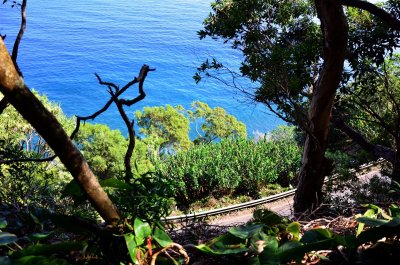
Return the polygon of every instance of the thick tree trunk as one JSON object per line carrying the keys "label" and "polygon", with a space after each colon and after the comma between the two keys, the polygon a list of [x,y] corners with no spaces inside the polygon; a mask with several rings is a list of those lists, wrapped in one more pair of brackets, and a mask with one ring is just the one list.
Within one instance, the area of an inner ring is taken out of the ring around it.
{"label": "thick tree trunk", "polygon": [[294,201],[294,209],[296,213],[315,208],[321,202],[322,194],[322,188],[327,162],[324,155],[326,149],[328,133],[328,128],[333,104],[337,88],[341,79],[347,44],[347,38],[348,28],[346,19],[341,5],[338,0],[315,0],[316,7],[318,16],[321,22],[321,29],[323,34],[324,64],[318,79],[313,94],[309,112],[310,128],[310,132],[307,136],[303,155],[302,164],[298,178],[298,185]]}
{"label": "thick tree trunk", "polygon": [[0,90],[8,100],[15,108],[37,131],[46,141],[82,188],[91,203],[108,224],[114,224],[120,218],[116,208],[106,194],[93,174],[83,156],[70,139],[60,124],[56,119],[31,92],[25,84],[22,78],[18,73],[3,41],[4,40],[0,40]]}

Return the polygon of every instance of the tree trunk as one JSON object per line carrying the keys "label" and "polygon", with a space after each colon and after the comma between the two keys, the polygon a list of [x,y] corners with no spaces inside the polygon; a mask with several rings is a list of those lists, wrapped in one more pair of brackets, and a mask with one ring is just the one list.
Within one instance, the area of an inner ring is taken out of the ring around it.
{"label": "tree trunk", "polygon": [[37,131],[46,141],[79,184],[93,206],[109,225],[115,224],[120,218],[116,208],[106,194],[100,185],[97,179],[89,167],[86,161],[80,152],[73,143],[60,124],[56,119],[31,92],[25,84],[23,79],[18,73],[3,41],[4,40],[0,40],[0,91],[15,108]]}
{"label": "tree trunk", "polygon": [[[345,122],[338,117],[333,116],[331,120],[333,125],[340,130],[346,134],[350,139],[356,143],[376,159],[382,158],[392,164],[392,179],[400,183],[400,147],[397,143],[397,150],[391,149],[387,147],[375,144],[373,144],[366,139],[358,132],[345,123]],[[396,139],[395,142],[400,142],[400,139]]]}
{"label": "tree trunk", "polygon": [[337,88],[341,79],[347,44],[347,38],[348,28],[346,19],[341,5],[338,0],[315,0],[316,7],[318,16],[321,22],[321,28],[323,35],[324,64],[316,84],[313,94],[309,111],[310,129],[306,139],[302,162],[302,166],[298,178],[298,184],[294,202],[294,209],[297,213],[314,208],[321,202],[322,196],[322,187],[325,174],[324,173],[327,166],[327,161],[324,157],[327,143],[328,128],[333,104]]}

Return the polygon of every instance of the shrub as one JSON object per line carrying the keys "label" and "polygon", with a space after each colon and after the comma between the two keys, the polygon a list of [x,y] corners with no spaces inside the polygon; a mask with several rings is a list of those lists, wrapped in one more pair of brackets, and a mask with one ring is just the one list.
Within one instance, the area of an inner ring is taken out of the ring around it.
{"label": "shrub", "polygon": [[[296,143],[293,137],[267,137],[256,142],[248,139],[225,139],[220,142],[194,146],[185,152],[180,152],[156,163],[156,174],[170,181],[173,187],[178,205],[184,206],[213,194],[215,198],[230,194],[247,195],[253,198],[258,198],[260,189],[272,183],[282,183],[287,184],[292,180],[300,165],[301,153],[300,147]],[[278,136],[278,132],[273,132]]]}

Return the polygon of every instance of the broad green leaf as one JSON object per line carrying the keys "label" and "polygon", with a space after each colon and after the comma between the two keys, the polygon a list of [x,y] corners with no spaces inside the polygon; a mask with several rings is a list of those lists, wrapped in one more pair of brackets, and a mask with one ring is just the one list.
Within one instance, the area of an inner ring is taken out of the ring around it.
{"label": "broad green leaf", "polygon": [[400,224],[400,217],[396,217],[398,218],[393,219],[390,221],[384,224],[383,225],[383,226],[392,227],[398,227]]}
{"label": "broad green leaf", "polygon": [[327,229],[317,228],[319,229],[315,229],[307,231],[306,231],[300,241],[303,243],[312,243],[320,241],[327,239],[332,238],[332,233]]}
{"label": "broad green leaf", "polygon": [[5,218],[0,218],[0,229],[2,229],[6,228],[8,224]]}
{"label": "broad green leaf", "polygon": [[35,224],[40,225],[41,227],[42,223],[34,214],[30,213],[30,215]]}
{"label": "broad green leaf", "polygon": [[16,242],[18,238],[17,237],[16,235],[6,232],[0,232],[0,246],[7,245],[11,243]]}
{"label": "broad green leaf", "polygon": [[277,214],[269,210],[263,209],[262,210],[258,210],[254,212],[254,219],[266,225],[267,226],[271,226],[279,224],[283,222],[283,218]]}
{"label": "broad green leaf", "polygon": [[48,232],[50,233],[34,233],[30,235],[28,235],[28,238],[34,241],[36,240],[37,241],[48,238],[52,233],[53,232]]}
{"label": "broad green leaf", "polygon": [[278,247],[278,242],[277,238],[273,237],[267,237],[265,241],[263,242],[264,246],[262,252],[258,255],[259,263],[261,265],[278,265],[279,263],[279,259],[277,255]]}
{"label": "broad green leaf", "polygon": [[22,250],[12,253],[11,256],[12,259],[20,258],[26,256],[42,256],[40,255],[48,256],[53,254],[68,253],[72,251],[80,251],[84,249],[87,245],[87,243],[85,242],[61,242],[63,243],[50,244],[52,245],[42,244],[30,246]]}
{"label": "broad green leaf", "polygon": [[251,237],[252,236],[256,233],[260,232],[264,226],[264,224],[252,224],[250,225],[241,226],[237,227],[231,227],[233,228],[229,229],[229,233],[242,239],[246,239]]}
{"label": "broad green leaf", "polygon": [[12,265],[71,265],[67,261],[62,259],[49,257],[41,256],[26,256],[13,260],[12,261]]}
{"label": "broad green leaf", "polygon": [[302,259],[307,252],[318,250],[329,249],[338,245],[339,245],[338,241],[335,237],[323,240],[322,240],[307,244],[302,244],[302,242],[290,241],[283,244],[278,250],[278,255],[281,262],[284,262],[294,260],[298,261]]}
{"label": "broad green leaf", "polygon": [[280,258],[281,259],[288,261],[292,260],[296,260],[296,261],[302,258],[303,258],[304,254],[303,251],[298,251],[301,246],[305,245],[300,242],[296,241],[288,241],[286,242],[278,248],[278,255]]}
{"label": "broad green leaf", "polygon": [[195,247],[204,253],[218,255],[235,254],[244,252],[248,251],[248,249],[244,244],[232,245],[227,245],[223,248],[218,248],[216,249],[212,248],[205,244],[201,244]]}
{"label": "broad green leaf", "polygon": [[396,205],[391,205],[389,208],[389,213],[391,217],[395,218],[400,217],[400,208]]}
{"label": "broad green leaf", "polygon": [[168,236],[166,232],[162,230],[157,227],[156,227],[154,231],[154,235],[153,236],[154,240],[163,247],[165,247],[171,243],[173,242],[169,236]]}
{"label": "broad green leaf", "polygon": [[61,198],[71,197],[76,205],[82,204],[82,203],[86,201],[86,198],[82,190],[76,181],[74,179],[66,185],[63,190],[61,194]]}
{"label": "broad green leaf", "polygon": [[360,206],[371,209],[375,211],[375,213],[381,212],[382,210],[379,206],[372,204],[363,204]]}
{"label": "broad green leaf", "polygon": [[132,189],[131,185],[128,184],[122,181],[115,178],[108,178],[110,179],[100,180],[99,182],[102,187],[105,187],[119,189],[123,189],[127,190]]}
{"label": "broad green leaf", "polygon": [[134,223],[134,225],[135,239],[138,246],[143,244],[146,238],[150,236],[151,234],[151,229],[150,225],[146,222],[141,221],[139,218],[135,218]]}
{"label": "broad green leaf", "polygon": [[[363,215],[364,217],[375,218],[376,218],[376,214],[374,209],[370,209],[366,211]],[[364,223],[360,222],[357,229],[356,236],[358,236],[363,230],[365,225]],[[370,205],[364,205],[363,206],[367,207]]]}
{"label": "broad green leaf", "polygon": [[246,240],[241,239],[228,233],[228,234],[223,235],[216,238],[215,238],[206,244],[203,244],[196,246],[196,248],[206,253],[213,254],[232,254],[244,252],[248,251],[248,249],[245,244]]}
{"label": "broad green leaf", "polygon": [[124,237],[129,253],[132,261],[133,262],[136,264],[137,264],[137,246],[136,244],[134,234],[133,236],[130,232],[129,234],[125,234]]}
{"label": "broad green leaf", "polygon": [[379,219],[374,218],[366,217],[363,216],[356,219],[358,222],[363,223],[366,225],[373,227],[378,227],[382,225],[386,224],[390,221]]}
{"label": "broad green leaf", "polygon": [[298,241],[299,239],[300,231],[301,227],[300,223],[296,222],[293,222],[291,223],[287,226],[286,231],[292,234],[294,239],[294,240]]}

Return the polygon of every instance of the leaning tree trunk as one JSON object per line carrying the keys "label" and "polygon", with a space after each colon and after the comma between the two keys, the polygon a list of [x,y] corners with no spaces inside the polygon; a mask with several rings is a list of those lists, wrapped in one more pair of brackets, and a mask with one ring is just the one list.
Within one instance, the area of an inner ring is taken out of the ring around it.
{"label": "leaning tree trunk", "polygon": [[[396,181],[396,182],[400,183],[400,148],[399,144],[395,145],[397,146],[395,154],[395,158],[393,162],[392,163],[392,180]],[[398,142],[397,138],[396,141],[397,142]]]}
{"label": "leaning tree trunk", "polygon": [[306,139],[302,162],[302,166],[298,178],[298,184],[294,202],[294,209],[297,213],[314,208],[321,202],[322,194],[322,187],[327,163],[325,157],[325,152],[327,144],[328,128],[332,108],[337,88],[341,79],[343,68],[347,43],[348,25],[342,7],[338,0],[315,0],[318,17],[321,22],[321,27],[323,39],[324,64],[321,71],[314,90],[309,111],[310,129]]}
{"label": "leaning tree trunk", "polygon": [[86,161],[80,152],[73,143],[60,124],[56,119],[33,94],[24,83],[24,81],[17,71],[4,43],[0,38],[0,91],[15,108],[37,131],[46,141],[79,184],[93,206],[108,224],[115,224],[120,218],[116,208],[111,201],[100,185],[97,179],[89,167]]}

